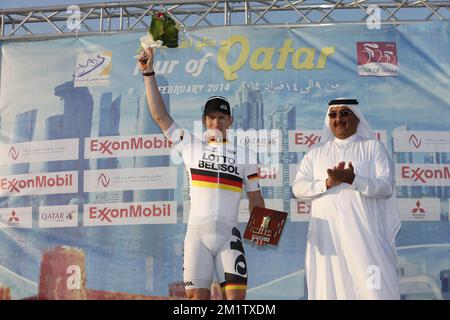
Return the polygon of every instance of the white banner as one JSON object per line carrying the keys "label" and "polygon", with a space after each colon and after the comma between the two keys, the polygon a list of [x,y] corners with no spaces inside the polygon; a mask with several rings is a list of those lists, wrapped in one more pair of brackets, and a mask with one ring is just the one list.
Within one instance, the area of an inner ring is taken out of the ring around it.
{"label": "white banner", "polygon": [[0,144],[0,154],[3,155],[0,160],[0,165],[4,165],[22,163],[69,160],[78,159],[78,151],[79,139],[61,139],[59,140],[54,140],[38,141],[10,144]]}
{"label": "white banner", "polygon": [[27,195],[50,194],[55,194],[74,193],[78,192],[78,172],[74,171],[68,171],[64,172],[53,172],[38,174],[29,174],[5,176],[0,176],[0,197],[5,196],[18,196]]}
{"label": "white banner", "polygon": [[450,186],[450,165],[420,164],[396,164],[396,185],[415,186]]}
{"label": "white banner", "polygon": [[308,222],[310,221],[311,213],[311,204],[310,202],[293,199],[291,199],[290,202],[290,217],[291,221],[302,222]]}
{"label": "white banner", "polygon": [[394,152],[450,152],[450,131],[414,131],[398,130],[394,130],[393,134],[394,144]]}
{"label": "white banner", "polygon": [[65,205],[63,206],[43,206],[39,207],[39,228],[47,228],[70,227],[78,227],[78,205]]}
{"label": "white banner", "polygon": [[[313,147],[320,143],[321,138],[322,130],[289,130],[289,152],[307,152]],[[381,141],[387,147],[387,135],[386,130],[374,130],[375,138]]]}
{"label": "white banner", "polygon": [[400,216],[402,221],[440,221],[440,198],[410,198],[406,199],[402,198],[397,198],[398,207],[400,212]]}
{"label": "white banner", "polygon": [[99,158],[122,157],[147,156],[170,155],[171,151],[171,143],[167,140],[163,134],[154,134],[150,135],[122,136],[97,137],[86,139],[85,148],[85,158],[90,159]]}
{"label": "white banner", "polygon": [[94,204],[84,205],[83,222],[84,226],[100,226],[123,225],[163,224],[169,224],[176,223],[177,215],[177,205],[176,201],[157,201],[155,202],[146,202],[124,203]]}
{"label": "white banner", "polygon": [[0,228],[10,228],[8,227],[17,228],[32,228],[32,207],[20,207],[18,208],[4,208],[0,209]]}
{"label": "white banner", "polygon": [[260,166],[258,169],[259,182],[261,187],[279,187],[283,186],[283,165],[275,165],[271,166]]}
{"label": "white banner", "polygon": [[282,149],[282,135],[281,130],[276,129],[266,130],[268,129],[252,130],[245,130],[237,129],[230,132],[236,136],[237,145],[247,147],[251,150],[257,153],[280,153]]}
{"label": "white banner", "polygon": [[312,147],[316,145],[320,142],[322,130],[289,130],[289,152],[308,152]]}
{"label": "white banner", "polygon": [[177,186],[177,167],[153,167],[149,168],[115,169],[91,170],[84,171],[84,192],[103,192],[121,190],[134,190],[157,189],[175,189]]}

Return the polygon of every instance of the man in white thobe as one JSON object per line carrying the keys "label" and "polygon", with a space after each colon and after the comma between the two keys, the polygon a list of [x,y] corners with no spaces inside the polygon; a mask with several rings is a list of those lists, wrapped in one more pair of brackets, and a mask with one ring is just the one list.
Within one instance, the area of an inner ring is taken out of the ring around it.
{"label": "man in white thobe", "polygon": [[396,262],[395,238],[400,226],[400,221],[394,198],[393,181],[393,169],[384,145],[376,139],[374,133],[357,106],[357,100],[342,98],[330,101],[325,121],[320,145],[310,150],[304,157],[297,169],[296,177],[293,183],[293,193],[298,199],[311,201],[311,220],[309,224],[305,265],[309,299],[400,299]]}

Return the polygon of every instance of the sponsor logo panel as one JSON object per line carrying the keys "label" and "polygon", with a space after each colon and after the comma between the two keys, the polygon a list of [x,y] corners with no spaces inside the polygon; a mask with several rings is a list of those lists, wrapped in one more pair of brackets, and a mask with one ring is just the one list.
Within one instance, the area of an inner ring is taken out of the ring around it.
{"label": "sponsor logo panel", "polygon": [[134,190],[157,189],[175,189],[177,186],[177,167],[153,167],[149,168],[117,169],[91,170],[84,171],[84,192],[102,192],[122,190]]}
{"label": "sponsor logo panel", "polygon": [[357,54],[357,62],[358,74],[361,76],[378,76],[382,77],[389,76],[398,76],[398,60],[396,44],[395,42],[356,42]]}
{"label": "sponsor logo panel", "polygon": [[78,149],[79,139],[61,139],[59,140],[54,140],[38,141],[10,144],[0,144],[0,153],[2,156],[0,161],[0,165],[4,165],[20,163],[40,162],[47,161],[60,161],[78,159]]}
{"label": "sponsor logo panel", "polygon": [[84,53],[78,54],[75,68],[75,72],[74,87],[79,87],[108,86],[109,84],[112,65],[112,51],[101,51],[103,52],[89,53]]}
{"label": "sponsor logo panel", "polygon": [[100,204],[94,204],[84,205],[84,212],[83,214],[84,226],[100,226],[123,225],[161,224],[169,224],[176,223],[177,215],[177,206],[176,201],[157,201],[153,202],[118,203]]}
{"label": "sponsor logo panel", "polygon": [[[307,152],[313,147],[318,145],[321,140],[322,130],[289,130],[289,152]],[[376,139],[380,141],[387,147],[387,134],[386,130],[374,130],[374,134]]]}
{"label": "sponsor logo panel", "polygon": [[0,228],[32,228],[32,207],[19,207],[17,208],[4,208],[0,209]]}
{"label": "sponsor logo panel", "polygon": [[290,202],[290,215],[291,221],[298,222],[308,222],[310,221],[311,213],[311,203],[312,202],[293,199],[291,199]]}
{"label": "sponsor logo panel", "polygon": [[261,187],[279,187],[283,186],[283,165],[275,165],[271,166],[260,166],[258,169],[259,182]]}
{"label": "sponsor logo panel", "polygon": [[39,207],[39,228],[47,228],[70,227],[78,227],[78,205],[66,205],[64,206],[43,206]]}
{"label": "sponsor logo panel", "polygon": [[431,164],[396,164],[396,185],[413,186],[440,186],[445,187],[450,186],[450,165],[446,165],[442,164],[441,165]]}
{"label": "sponsor logo panel", "polygon": [[440,198],[419,198],[421,199],[409,198],[407,199],[397,198],[398,207],[400,212],[400,216],[402,221],[440,221]]}
{"label": "sponsor logo panel", "polygon": [[162,134],[153,134],[151,135],[142,135],[122,137],[113,136],[109,137],[103,137],[87,138],[85,145],[85,158],[89,159],[100,158],[118,157],[143,156],[147,156],[170,155],[172,143]]}
{"label": "sponsor logo panel", "polygon": [[28,195],[49,194],[78,193],[78,172],[74,171],[67,171],[65,172],[53,172],[38,174],[10,175],[12,176],[0,176],[0,196],[19,196]]}
{"label": "sponsor logo panel", "polygon": [[394,142],[394,151],[397,152],[450,152],[450,132],[446,131],[414,131],[398,130],[394,130],[393,136]]}

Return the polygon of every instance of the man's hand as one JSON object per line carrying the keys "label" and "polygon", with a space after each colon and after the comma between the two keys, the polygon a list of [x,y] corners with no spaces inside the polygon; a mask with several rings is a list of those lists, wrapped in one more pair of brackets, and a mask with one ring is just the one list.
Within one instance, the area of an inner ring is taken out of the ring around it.
{"label": "man's hand", "polygon": [[138,56],[138,61],[141,72],[153,72],[153,66],[154,54],[152,48],[146,48],[148,49],[143,49]]}
{"label": "man's hand", "polygon": [[355,178],[354,169],[351,162],[349,162],[348,167],[349,168],[345,169],[345,162],[340,162],[337,166],[332,169],[328,169],[327,172],[329,177],[327,178],[326,183],[328,189],[335,186],[339,185],[341,183],[345,183],[352,184]]}

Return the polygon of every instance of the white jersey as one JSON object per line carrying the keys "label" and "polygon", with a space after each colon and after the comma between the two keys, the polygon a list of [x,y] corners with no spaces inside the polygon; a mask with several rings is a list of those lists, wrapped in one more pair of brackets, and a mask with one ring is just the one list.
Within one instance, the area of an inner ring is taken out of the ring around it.
{"label": "white jersey", "polygon": [[220,221],[232,226],[236,225],[241,194],[244,186],[246,192],[256,191],[260,189],[258,178],[257,163],[256,155],[247,148],[241,147],[231,143],[216,143],[203,141],[187,131],[179,128],[174,121],[170,128],[164,132],[170,141],[175,144],[174,148],[179,152],[183,159],[188,174],[191,205],[189,219],[189,224],[200,224],[213,221]]}

